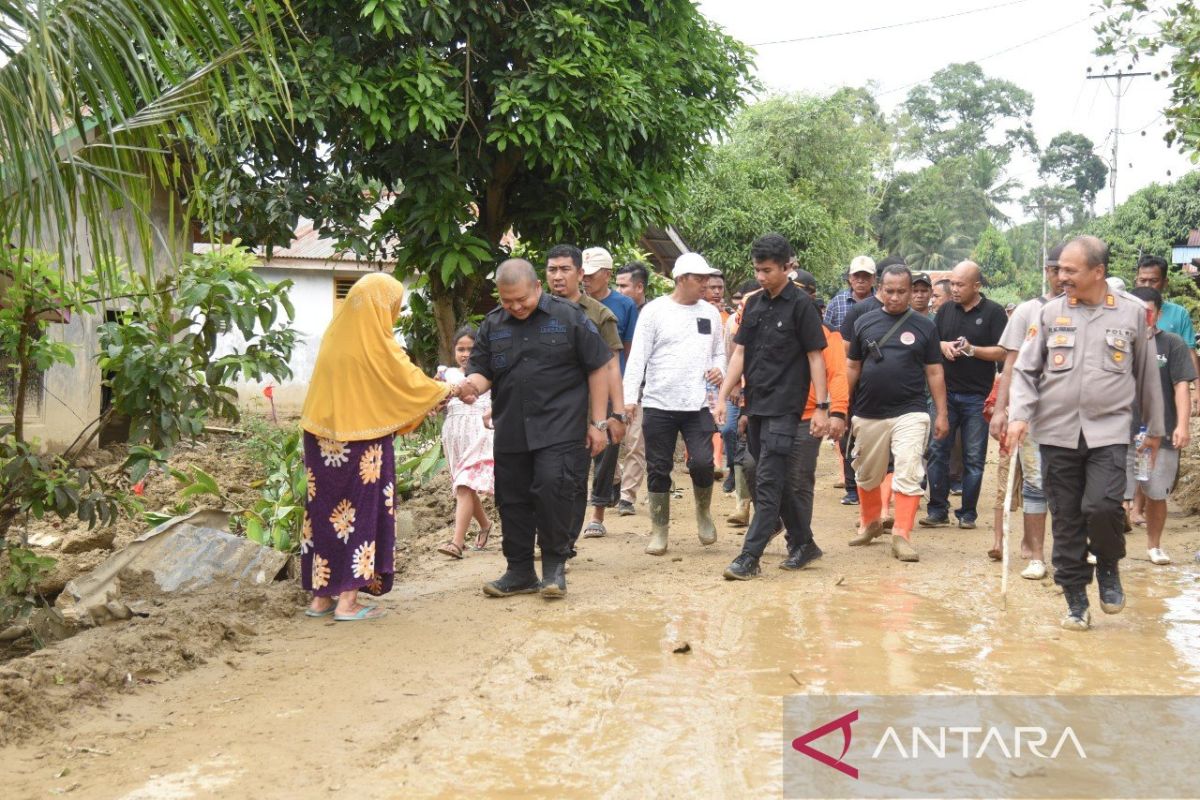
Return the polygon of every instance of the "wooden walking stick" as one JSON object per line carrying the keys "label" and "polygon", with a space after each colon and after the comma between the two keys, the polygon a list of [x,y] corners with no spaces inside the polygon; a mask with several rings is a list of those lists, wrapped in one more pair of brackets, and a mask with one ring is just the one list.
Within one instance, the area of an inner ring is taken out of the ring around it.
{"label": "wooden walking stick", "polygon": [[1007,607],[1007,598],[1009,563],[1009,540],[1011,524],[1011,504],[1014,488],[1014,479],[1016,471],[1020,446],[1017,445],[1010,456],[1003,510],[1002,539],[1002,569],[1001,584],[1002,606],[1005,611]]}

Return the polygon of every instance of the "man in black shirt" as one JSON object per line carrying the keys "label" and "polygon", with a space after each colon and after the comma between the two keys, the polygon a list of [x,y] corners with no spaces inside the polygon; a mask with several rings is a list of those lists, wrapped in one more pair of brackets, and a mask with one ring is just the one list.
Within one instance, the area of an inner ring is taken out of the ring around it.
{"label": "man in black shirt", "polygon": [[998,344],[1008,321],[1004,308],[981,294],[982,274],[975,262],[965,261],[955,267],[950,278],[952,302],[943,303],[935,317],[943,356],[949,420],[949,435],[932,443],[929,469],[930,497],[927,516],[919,522],[924,527],[941,527],[949,524],[950,457],[952,443],[961,428],[964,471],[961,507],[956,513],[960,528],[976,528],[977,505],[985,464],[988,439],[988,424],[983,415],[983,405],[992,388],[996,374],[996,362],[1004,361],[1005,351]]}
{"label": "man in black shirt", "polygon": [[825,435],[828,424],[829,399],[823,353],[826,341],[818,312],[810,298],[787,278],[792,248],[782,235],[770,233],[756,239],[750,252],[757,280],[765,291],[751,296],[746,302],[743,319],[734,341],[735,347],[716,406],[718,426],[724,422],[727,398],[745,375],[745,414],[748,418],[748,446],[758,466],[754,498],[754,515],[745,537],[743,551],[724,572],[726,579],[747,580],[759,572],[759,560],[782,518],[794,542],[799,540],[800,524],[796,505],[790,493],[785,494],[789,457],[808,397],[810,380],[820,401],[810,421],[809,435],[819,439]]}
{"label": "man in black shirt", "polygon": [[848,543],[852,546],[867,545],[884,532],[882,486],[890,459],[895,465],[893,486],[896,510],[892,538],[892,555],[902,561],[919,561],[910,539],[923,493],[921,484],[924,477],[923,456],[928,438],[929,424],[925,391],[928,384],[936,410],[934,437],[942,438],[948,427],[942,361],[937,330],[931,320],[910,310],[912,275],[905,265],[886,266],[880,285],[883,307],[859,318],[849,341],[848,382],[854,397],[854,440],[853,459],[860,499],[860,524],[858,535]]}
{"label": "man in black shirt", "polygon": [[[496,597],[539,592],[546,598],[562,597],[566,590],[564,565],[570,553],[574,504],[582,476],[585,484],[589,460],[607,446],[607,363],[615,355],[577,305],[544,293],[531,263],[517,258],[501,263],[495,278],[502,307],[490,311],[481,324],[467,369],[468,381],[479,394],[493,388],[494,451],[496,500],[504,532],[503,549],[508,568],[502,577],[484,585],[484,593]],[[543,579],[540,584],[533,564],[535,532],[542,548]]]}

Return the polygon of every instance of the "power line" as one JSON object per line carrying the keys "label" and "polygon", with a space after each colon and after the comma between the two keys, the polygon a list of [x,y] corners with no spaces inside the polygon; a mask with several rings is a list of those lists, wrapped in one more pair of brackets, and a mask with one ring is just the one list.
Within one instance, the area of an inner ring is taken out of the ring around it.
{"label": "power line", "polygon": [[1124,72],[1119,70],[1115,73],[1108,73],[1085,76],[1089,80],[1103,80],[1107,88],[1109,79],[1116,79],[1116,90],[1109,88],[1115,100],[1115,121],[1112,131],[1113,147],[1109,175],[1109,183],[1111,191],[1111,211],[1115,211],[1117,188],[1117,179],[1119,164],[1119,142],[1121,134],[1120,123],[1120,112],[1122,95],[1128,90],[1123,88],[1122,84],[1125,79],[1131,80],[1139,76],[1149,76],[1151,72]]}
{"label": "power line", "polygon": [[786,39],[750,44],[751,47],[762,47],[774,45],[826,39],[894,29],[964,16],[1022,4],[1031,0],[1012,0],[1009,2],[937,16],[880,26]]}
{"label": "power line", "polygon": [[[972,58],[968,60],[977,63],[991,59],[1052,36],[1070,28],[1088,21],[1095,14],[1090,14],[1082,18],[1032,38],[978,58]],[[904,85],[876,93],[877,98],[883,96],[907,89],[922,83],[926,80],[922,79]]]}

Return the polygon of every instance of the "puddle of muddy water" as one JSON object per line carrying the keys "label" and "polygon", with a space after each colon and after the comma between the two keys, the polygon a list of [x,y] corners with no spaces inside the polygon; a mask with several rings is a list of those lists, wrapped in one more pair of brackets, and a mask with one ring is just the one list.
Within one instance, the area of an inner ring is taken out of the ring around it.
{"label": "puddle of muddy water", "polygon": [[[1200,685],[1200,586],[1189,573],[1140,570],[1126,579],[1131,605],[1120,617],[1103,616],[1090,640],[1058,629],[1060,598],[1050,586],[1024,583],[1011,592],[1008,611],[1001,611],[994,586],[964,585],[959,592],[926,591],[919,578],[899,577],[827,588],[786,589],[766,581],[674,598],[665,614],[661,598],[630,597],[625,607],[576,611],[567,606],[539,622],[535,634],[492,668],[476,694],[451,701],[439,723],[421,732],[421,752],[468,751],[471,758],[455,764],[452,784],[424,769],[404,770],[424,787],[452,797],[455,786],[486,786],[489,796],[524,795],[537,788],[605,797],[680,795],[700,786],[710,796],[781,793],[782,697],[792,694],[1106,694],[1191,693]],[[1175,683],[1151,685],[1147,665],[1155,676],[1174,675]],[[686,655],[672,652],[683,641],[691,646]]]}

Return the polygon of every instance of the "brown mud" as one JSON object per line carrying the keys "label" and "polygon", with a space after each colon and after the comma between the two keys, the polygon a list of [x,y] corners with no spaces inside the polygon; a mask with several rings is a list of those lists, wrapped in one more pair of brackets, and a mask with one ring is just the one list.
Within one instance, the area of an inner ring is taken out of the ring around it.
{"label": "brown mud", "polygon": [[[931,693],[1200,694],[1200,568],[1191,557],[1200,546],[1196,519],[1171,514],[1164,544],[1176,563],[1160,568],[1148,563],[1142,531],[1131,534],[1123,573],[1130,604],[1118,617],[1096,613],[1095,630],[1075,635],[1057,627],[1064,603],[1049,582],[1024,581],[1015,557],[1006,610],[1001,608],[999,566],[987,560],[994,464],[985,483],[980,529],[916,531],[921,563],[900,564],[883,544],[848,548],[857,509],[840,507],[832,485],[835,460],[823,447],[814,528],[826,556],[801,573],[781,572],[782,542],[771,544],[757,580],[731,584],[720,577],[742,541],[723,521],[733,501],[717,498],[719,542],[705,549],[695,538],[690,490],[673,503],[671,549],[660,559],[642,554],[649,522],[644,504],[634,517],[609,516],[607,538],[582,541],[565,600],[553,604],[533,595],[492,601],[478,590],[504,568],[495,540],[487,551],[453,562],[431,552],[448,533],[445,501],[411,502],[413,530],[399,541],[406,567],[396,589],[381,602],[391,613],[382,620],[354,625],[302,618],[302,599],[289,587],[196,597],[197,619],[167,613],[84,634],[0,672],[4,696],[48,697],[49,714],[27,717],[0,756],[6,799],[62,793],[91,798],[359,796],[368,798],[590,796],[622,798],[780,794],[781,698],[793,693]],[[103,653],[112,674],[158,668],[146,678],[84,686],[93,677],[52,671],[72,653]],[[33,659],[44,678],[9,673]],[[138,662],[136,654],[157,648],[157,661]],[[163,636],[133,635],[160,625]]]}

